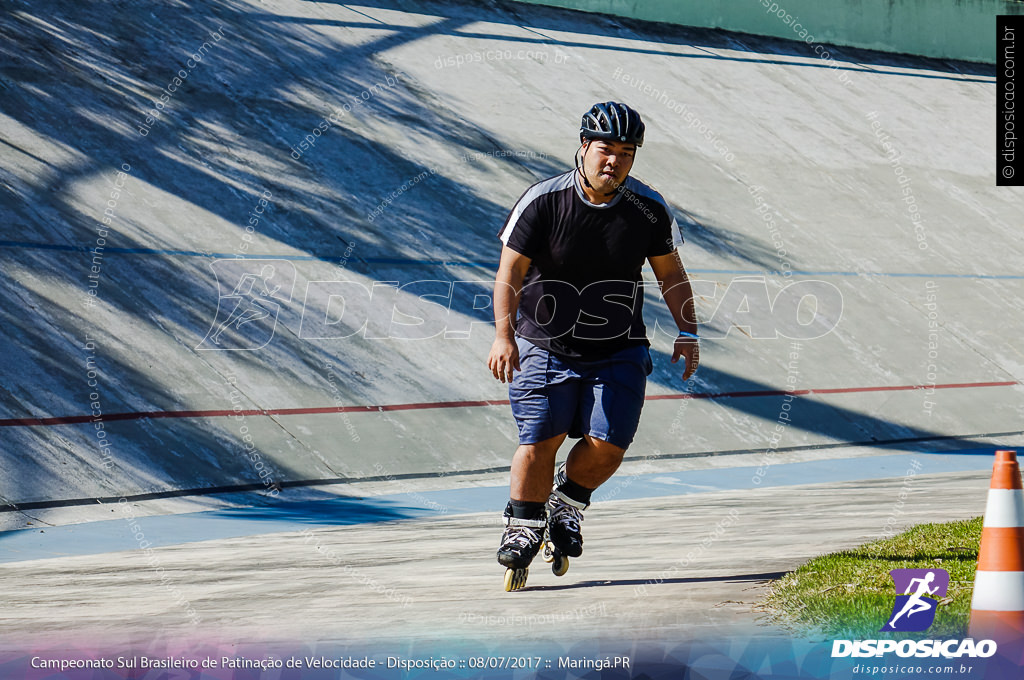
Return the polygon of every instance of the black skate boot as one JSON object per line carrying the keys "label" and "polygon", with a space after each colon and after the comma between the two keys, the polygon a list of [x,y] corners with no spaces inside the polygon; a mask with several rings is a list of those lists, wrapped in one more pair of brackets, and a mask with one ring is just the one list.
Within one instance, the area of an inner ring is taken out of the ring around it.
{"label": "black skate boot", "polygon": [[504,515],[505,528],[497,554],[498,562],[507,568],[504,583],[506,592],[517,590],[525,586],[528,573],[528,567],[541,548],[547,523],[544,509],[534,519],[513,518],[510,503],[506,508]]}
{"label": "black skate boot", "polygon": [[583,542],[580,525],[583,520],[583,512],[589,505],[573,500],[557,489],[566,480],[564,464],[559,470],[556,476],[553,490],[548,501],[548,530],[547,539],[550,543],[549,548],[545,552],[545,560],[548,556],[549,551],[556,554],[556,563],[558,553],[568,557],[579,557],[583,550]]}

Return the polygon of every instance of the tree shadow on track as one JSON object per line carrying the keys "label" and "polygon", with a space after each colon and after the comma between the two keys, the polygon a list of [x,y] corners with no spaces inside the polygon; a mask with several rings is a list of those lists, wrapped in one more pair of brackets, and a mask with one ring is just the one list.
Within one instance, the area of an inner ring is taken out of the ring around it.
{"label": "tree shadow on track", "polygon": [[[409,506],[384,499],[376,499],[372,497],[356,497],[336,496],[331,499],[282,502],[255,507],[241,507],[204,512],[196,516],[200,521],[207,518],[213,520],[238,520],[242,522],[304,524],[324,526],[347,526],[407,519],[419,519],[442,514],[438,511],[422,507]],[[293,528],[283,530],[293,532]]]}
{"label": "tree shadow on track", "polygon": [[[6,415],[17,417],[74,415],[91,411],[82,346],[87,336],[95,339],[102,411],[175,410],[195,404],[170,374],[145,368],[133,343],[157,338],[189,353],[210,326],[217,298],[205,260],[178,256],[177,251],[210,249],[189,219],[243,223],[265,187],[272,192],[275,209],[260,228],[261,236],[302,252],[344,251],[344,244],[359,242],[351,270],[375,256],[473,258],[506,208],[486,200],[442,174],[431,179],[431,191],[471,207],[446,223],[437,221],[435,207],[411,200],[401,221],[390,214],[371,228],[364,217],[381,197],[428,168],[364,134],[356,118],[400,121],[408,135],[428,135],[470,153],[488,154],[502,145],[413,88],[378,95],[299,162],[289,152],[334,106],[351,101],[388,76],[388,65],[375,62],[376,53],[429,34],[424,29],[348,47],[332,48],[309,41],[304,26],[269,24],[229,3],[215,3],[187,12],[126,13],[113,23],[105,9],[66,2],[58,12],[44,16],[23,9],[3,19],[13,39],[2,49],[12,62],[5,70],[2,108],[38,146],[40,137],[59,160],[43,170],[23,166],[0,200],[9,217],[2,236],[11,240],[40,242],[42,249],[17,249],[19,280],[9,284],[17,302],[2,311],[6,336],[31,353],[3,371],[19,393],[3,395]],[[93,471],[103,492],[133,493],[183,485],[245,483],[257,476],[242,455],[223,455],[240,444],[231,429],[178,421],[171,430],[142,421],[134,428],[130,443],[110,437],[118,448],[117,466],[130,470],[138,488],[100,469],[99,452],[87,427],[19,431],[25,475],[6,475],[3,490],[19,500],[66,497],[60,488],[81,481],[78,470]],[[322,368],[330,360],[343,367],[356,361],[286,333],[262,352],[235,352],[227,362],[192,353],[190,369],[210,374],[202,391],[222,402],[234,390],[224,376],[256,369],[299,384],[327,384]],[[169,243],[160,217],[124,196],[105,246],[147,255],[106,253],[103,270],[105,324],[83,309],[90,258],[103,203],[121,163],[131,164],[130,178],[175,199],[181,217],[171,225],[180,237]],[[229,16],[228,39],[207,53],[144,136],[135,129],[155,103],[143,93],[162,90],[191,51]],[[301,445],[274,461],[283,479],[306,479],[310,474],[293,469],[294,456],[311,456]],[[554,171],[541,154],[511,161],[528,179]],[[374,403],[365,393],[371,386],[340,382],[337,395],[345,403]],[[84,207],[79,184],[98,180],[103,197]],[[287,93],[301,85],[324,99],[320,104],[294,101]],[[291,447],[293,437],[285,430],[281,443],[258,442],[264,455]],[[246,234],[238,227],[215,249],[231,252]],[[419,239],[394,238],[394,223],[417,232]],[[17,152],[27,145],[14,140],[6,145]],[[50,244],[72,246],[75,250],[48,250]],[[145,328],[143,334],[126,333],[126,326]],[[75,105],[53,107],[58,98]],[[429,278],[423,267],[412,278]]]}
{"label": "tree shadow on track", "polygon": [[[0,311],[5,336],[23,352],[3,370],[10,391],[0,394],[8,418],[89,414],[95,391],[102,412],[185,410],[204,403],[227,404],[238,387],[244,408],[274,408],[257,387],[273,374],[281,397],[295,396],[289,385],[316,385],[326,403],[375,404],[384,389],[420,402],[458,393],[467,383],[442,371],[396,370],[393,361],[404,351],[381,342],[349,343],[345,348],[298,338],[301,308],[282,309],[283,332],[261,350],[211,356],[194,350],[212,322],[219,297],[204,252],[233,253],[247,234],[242,226],[264,190],[273,195],[251,253],[295,254],[332,267],[351,244],[356,245],[344,271],[379,280],[478,279],[459,292],[462,305],[491,290],[480,253],[497,258],[496,232],[519,190],[568,166],[529,146],[517,146],[525,155],[496,155],[512,148],[497,130],[468,122],[455,102],[445,101],[414,80],[381,87],[402,65],[390,56],[404,45],[438,36],[459,36],[472,23],[517,24],[510,10],[425,3],[437,20],[420,26],[386,24],[339,4],[333,9],[343,20],[260,13],[231,2],[212,2],[183,13],[168,7],[116,12],[106,6],[63,2],[42,14],[28,5],[0,18],[6,35],[0,108],[13,122],[1,133],[10,158],[0,204],[8,218],[0,231],[10,266],[4,288],[14,302]],[[136,484],[106,470],[88,424],[18,431],[19,466],[0,490],[17,502],[82,496],[70,489],[87,477],[97,495],[256,482],[234,423],[144,421],[109,425],[119,468]],[[280,430],[255,442],[283,480],[340,475],[279,422]],[[98,228],[119,168],[129,165],[127,189],[117,198],[101,264],[100,312],[84,308]],[[351,104],[350,112],[296,159],[296,148],[331,111]],[[498,201],[493,186],[480,190],[467,177],[493,178],[498,157],[502,182],[514,177],[516,191]],[[100,380],[94,391],[87,382],[85,338],[94,341]],[[172,93],[170,82],[194,52],[208,42],[203,58]],[[386,206],[384,200],[425,172],[430,176]],[[181,384],[166,356],[176,357],[191,384]],[[441,262],[477,263],[475,277]],[[405,3],[377,2],[371,6],[408,13]],[[387,129],[399,130],[409,144],[396,143]],[[209,35],[224,25],[226,38],[213,42]],[[326,364],[346,378],[329,382]],[[334,278],[321,267],[309,276]],[[416,367],[416,356],[398,362]],[[339,447],[356,449],[342,437]]]}

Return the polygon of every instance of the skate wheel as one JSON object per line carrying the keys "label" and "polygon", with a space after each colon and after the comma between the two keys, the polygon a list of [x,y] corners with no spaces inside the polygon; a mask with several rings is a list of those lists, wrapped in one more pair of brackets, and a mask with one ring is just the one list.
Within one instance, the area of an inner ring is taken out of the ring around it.
{"label": "skate wheel", "polygon": [[552,544],[545,542],[542,555],[544,562],[551,563],[554,559],[554,550]]}
{"label": "skate wheel", "polygon": [[559,577],[565,575],[569,569],[569,560],[566,556],[559,554],[553,556],[553,560],[551,566],[552,571],[554,575]]}
{"label": "skate wheel", "polygon": [[510,568],[506,570],[504,581],[504,591],[511,592],[523,588],[526,584],[528,573],[528,568],[518,569],[512,569]]}

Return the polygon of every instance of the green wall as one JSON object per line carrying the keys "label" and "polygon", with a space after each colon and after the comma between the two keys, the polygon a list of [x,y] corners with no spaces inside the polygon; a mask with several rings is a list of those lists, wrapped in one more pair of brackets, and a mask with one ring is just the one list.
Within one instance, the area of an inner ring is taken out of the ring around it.
{"label": "green wall", "polygon": [[[797,40],[813,38],[815,42],[942,58],[991,63],[995,63],[995,16],[999,14],[1024,14],[1024,3],[1001,0],[847,0],[840,2],[821,0],[520,0],[526,2],[596,12],[639,19],[700,27],[715,28]],[[808,32],[803,39],[787,21],[797,22]],[[768,9],[773,8],[793,18],[785,20]]]}

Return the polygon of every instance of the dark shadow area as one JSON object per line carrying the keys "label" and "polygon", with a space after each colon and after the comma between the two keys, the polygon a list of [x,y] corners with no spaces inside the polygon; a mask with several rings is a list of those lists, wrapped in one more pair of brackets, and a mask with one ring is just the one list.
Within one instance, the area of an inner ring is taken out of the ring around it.
{"label": "dark shadow area", "polygon": [[521,590],[526,591],[533,590],[542,591],[568,590],[581,588],[635,586],[655,586],[666,583],[674,584],[723,582],[730,583],[757,583],[777,580],[790,572],[767,572],[763,573],[724,576],[704,577],[684,577],[660,579],[624,579],[597,581],[587,581],[571,584],[551,586],[527,586]]}
{"label": "dark shadow area", "polygon": [[[81,212],[65,198],[76,181],[96,175],[112,178],[123,162],[132,165],[130,176],[228,222],[242,223],[265,187],[273,193],[275,216],[261,227],[262,235],[303,251],[358,242],[353,268],[387,255],[425,256],[419,243],[430,245],[437,257],[466,260],[494,239],[489,224],[474,238],[467,238],[467,227],[497,221],[507,208],[485,202],[442,174],[431,177],[431,189],[475,206],[463,224],[439,223],[428,207],[407,204],[421,236],[418,244],[361,228],[357,239],[344,223],[362,222],[375,201],[425,169],[351,129],[337,126],[331,152],[324,144],[297,163],[289,154],[289,143],[296,144],[330,111],[288,102],[277,94],[301,83],[341,105],[387,77],[387,68],[372,62],[376,51],[427,35],[426,29],[354,47],[317,52],[300,36],[231,11],[232,3],[214,3],[185,14],[158,9],[112,21],[103,6],[70,4],[54,17],[22,12],[5,17],[4,78],[9,93],[0,105],[6,114],[55,143],[78,152],[79,158],[44,176],[29,172],[18,178],[17,190],[0,194],[8,219],[2,232],[6,239],[70,245],[78,251],[14,249],[18,268],[66,296],[52,298],[8,280],[15,303],[0,311],[8,337],[33,355],[4,372],[25,394],[4,394],[5,415],[18,417],[89,413],[85,359],[73,349],[88,333],[95,340],[104,412],[188,408],[173,386],[121,359],[137,352],[130,339],[103,332],[80,303],[85,298],[90,256],[83,251],[93,243],[99,215]],[[171,335],[172,343],[193,344],[203,337],[217,307],[205,261],[184,261],[169,251],[140,258],[127,255],[105,257],[100,301],[123,319],[134,319]],[[257,478],[240,454],[232,471],[217,462],[225,448],[240,445],[201,422],[178,421],[169,444],[159,425],[137,424],[130,443],[110,437],[121,454],[116,462],[141,488],[110,490],[123,493],[179,486],[176,473],[185,465],[189,484],[207,482],[212,489]],[[23,441],[15,468],[29,471],[24,480],[6,476],[19,500],[38,501],[33,485],[45,490],[42,497],[78,495],[57,490],[69,482],[65,466],[98,472],[98,451],[87,427],[19,431]],[[366,106],[364,114],[402,121],[410,132],[445,136],[466,153],[488,153],[499,147],[486,135],[412,92],[401,91],[391,102],[385,93]],[[285,333],[263,351],[234,354],[236,362],[278,372],[283,380],[307,381],[331,354]],[[160,92],[188,53],[230,14],[230,36],[192,73],[145,137],[131,127],[153,103],[139,92]],[[147,223],[128,224],[116,219],[108,243],[124,250],[203,248],[201,226],[193,242],[170,244],[158,241]],[[325,201],[323,185],[338,199],[355,180],[366,195]],[[285,480],[302,478],[278,455],[274,474]],[[531,173],[548,174],[555,170],[534,157],[520,166]],[[340,175],[323,169],[326,157],[343,149]],[[226,135],[244,143],[246,153],[261,160],[248,168]],[[368,401],[356,385],[342,387],[352,402]],[[48,102],[57,97],[76,101],[78,106],[54,108]],[[288,172],[316,180],[298,184],[289,180]],[[267,170],[288,167],[278,183]],[[191,331],[191,337],[169,331],[168,324]],[[241,91],[232,84],[256,82],[256,88]],[[302,373],[288,375],[287,364]]]}
{"label": "dark shadow area", "polygon": [[[260,524],[278,522],[282,524],[281,531],[295,531],[295,524],[345,526],[409,519],[419,519],[440,514],[437,510],[412,506],[406,506],[384,499],[336,496],[323,500],[283,501],[266,497],[248,506],[171,515],[188,522],[190,538],[186,541],[171,538],[166,545],[205,540],[220,536],[208,536],[202,531],[203,522],[209,520],[230,520],[236,522],[238,527],[243,527],[248,523]],[[21,531],[44,531],[50,526],[37,521],[33,527],[0,531],[0,540]],[[58,503],[29,503],[19,507],[19,511],[29,512],[41,508],[65,507]],[[254,526],[238,535],[258,535],[274,530]],[[117,507],[118,498],[88,499],[91,503],[103,503]],[[170,493],[155,494],[162,498],[193,494]],[[161,540],[161,533],[151,531],[151,537]],[[124,515],[116,514],[109,519],[124,519]],[[131,534],[127,524],[124,532]],[[142,523],[149,516],[142,516]],[[4,512],[13,511],[5,507]]]}
{"label": "dark shadow area", "polygon": [[[978,555],[978,548],[973,548],[962,552],[956,551],[945,551],[922,554],[919,556],[915,552],[914,559],[929,560],[955,561],[971,563],[976,563]],[[897,563],[907,562],[908,558],[906,555],[871,555],[871,559],[881,561]]]}
{"label": "dark shadow area", "polygon": [[407,519],[417,519],[440,514],[436,510],[400,505],[386,500],[369,497],[360,498],[340,497],[327,500],[278,502],[272,505],[210,511],[201,513],[200,518],[239,520],[243,522],[278,522],[344,526]]}

